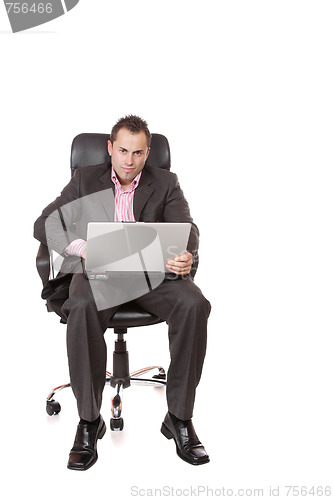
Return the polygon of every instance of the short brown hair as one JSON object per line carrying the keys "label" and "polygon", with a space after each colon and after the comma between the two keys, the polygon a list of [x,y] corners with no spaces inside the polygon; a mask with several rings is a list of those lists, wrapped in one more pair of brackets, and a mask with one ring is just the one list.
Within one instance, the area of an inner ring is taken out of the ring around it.
{"label": "short brown hair", "polygon": [[148,128],[147,122],[138,116],[134,115],[128,115],[119,119],[113,127],[110,136],[110,142],[113,144],[120,129],[125,128],[133,134],[139,134],[142,130],[145,134],[147,139],[147,146],[150,147],[151,140],[151,136],[150,132]]}

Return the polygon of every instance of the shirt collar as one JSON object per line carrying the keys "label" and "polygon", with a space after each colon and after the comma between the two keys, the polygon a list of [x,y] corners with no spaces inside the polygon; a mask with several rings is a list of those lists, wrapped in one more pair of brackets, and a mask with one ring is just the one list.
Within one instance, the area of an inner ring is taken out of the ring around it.
{"label": "shirt collar", "polygon": [[[117,176],[115,171],[114,170],[113,166],[112,165],[111,175],[111,179],[112,181],[115,185],[117,189],[120,189],[124,191]],[[142,171],[133,179],[129,189],[125,190],[131,192],[138,186],[141,177]]]}

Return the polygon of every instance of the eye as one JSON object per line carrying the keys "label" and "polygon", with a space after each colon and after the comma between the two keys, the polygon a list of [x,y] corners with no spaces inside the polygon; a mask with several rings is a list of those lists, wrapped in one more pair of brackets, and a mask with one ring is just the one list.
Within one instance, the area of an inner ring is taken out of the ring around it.
{"label": "eye", "polygon": [[144,153],[141,151],[136,151],[135,154],[136,156],[140,156]]}

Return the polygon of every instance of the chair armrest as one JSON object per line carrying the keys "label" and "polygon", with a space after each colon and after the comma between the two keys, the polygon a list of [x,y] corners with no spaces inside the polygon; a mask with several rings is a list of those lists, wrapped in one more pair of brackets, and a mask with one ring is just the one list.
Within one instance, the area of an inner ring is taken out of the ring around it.
{"label": "chair armrest", "polygon": [[49,279],[50,275],[50,255],[48,247],[42,243],[41,242],[36,258],[36,264],[37,270],[42,281],[42,282],[44,286]]}

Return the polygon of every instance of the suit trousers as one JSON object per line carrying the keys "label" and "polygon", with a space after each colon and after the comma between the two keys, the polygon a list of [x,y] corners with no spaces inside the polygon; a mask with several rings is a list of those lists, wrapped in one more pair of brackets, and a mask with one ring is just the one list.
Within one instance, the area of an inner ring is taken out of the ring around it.
{"label": "suit trousers", "polygon": [[[185,420],[192,418],[196,388],[200,379],[205,356],[207,339],[207,322],[210,312],[210,303],[188,275],[178,280],[165,280],[155,289],[135,300],[138,305],[167,322],[170,354],[170,363],[167,374],[166,396],[169,411],[180,419]],[[102,395],[105,384],[107,349],[104,336],[109,321],[117,310],[117,306],[98,311],[92,293],[89,281],[81,273],[73,275],[69,291],[69,296],[61,310],[67,321],[67,351],[71,386],[77,401],[79,417],[92,422],[99,416],[102,400]]]}

